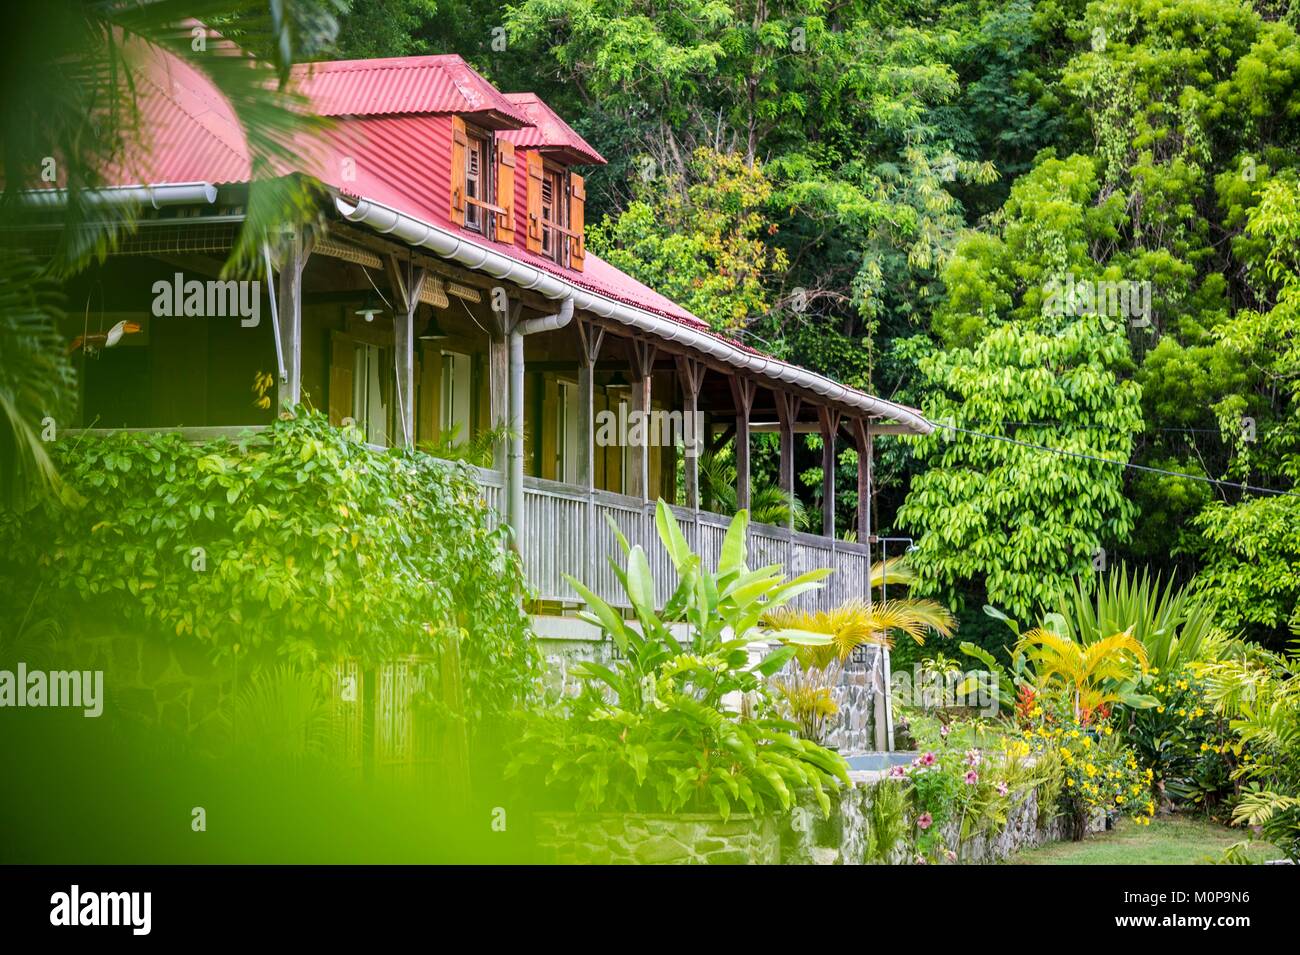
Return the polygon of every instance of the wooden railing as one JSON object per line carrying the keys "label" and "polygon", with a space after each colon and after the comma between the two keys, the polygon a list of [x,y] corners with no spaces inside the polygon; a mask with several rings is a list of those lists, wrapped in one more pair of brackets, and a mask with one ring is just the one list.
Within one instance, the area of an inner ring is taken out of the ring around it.
{"label": "wooden railing", "polygon": [[[529,582],[537,600],[578,603],[579,599],[563,576],[572,575],[610,602],[621,607],[627,602],[608,561],[611,556],[622,567],[625,561],[608,520],[612,520],[631,545],[640,544],[646,552],[656,584],[658,600],[666,601],[677,584],[676,573],[655,529],[655,503],[601,490],[588,491],[573,485],[526,476],[524,494],[524,532],[519,546]],[[834,571],[822,588],[796,598],[795,605],[811,609],[826,609],[866,594],[870,555],[867,546],[752,522],[748,534],[748,564],[753,567],[779,563],[788,577],[823,567]],[[713,513],[673,507],[685,538],[709,570],[714,570],[730,519]],[[494,515],[500,514],[504,500],[500,473],[476,468],[478,482]]]}
{"label": "wooden railing", "polygon": [[[608,562],[611,557],[622,567],[625,561],[607,519],[612,519],[631,544],[640,544],[648,555],[660,602],[668,599],[677,583],[675,571],[655,529],[655,503],[629,496],[525,476],[525,527],[520,546],[528,581],[537,600],[576,603],[580,600],[563,576],[572,575],[616,606],[626,606],[626,599]],[[798,597],[793,604],[809,609],[829,609],[853,598],[865,598],[871,554],[865,545],[751,522],[747,541],[749,567],[779,563],[788,577],[823,567],[834,571],[821,588]],[[714,570],[730,518],[708,512],[674,507],[678,522],[693,551],[701,555],[705,567]],[[137,432],[178,432],[191,441],[237,438],[244,434],[265,430],[265,426],[128,429]],[[498,471],[465,465],[473,471],[495,521],[505,506],[502,474]],[[86,434],[114,434],[118,429],[86,429]]]}

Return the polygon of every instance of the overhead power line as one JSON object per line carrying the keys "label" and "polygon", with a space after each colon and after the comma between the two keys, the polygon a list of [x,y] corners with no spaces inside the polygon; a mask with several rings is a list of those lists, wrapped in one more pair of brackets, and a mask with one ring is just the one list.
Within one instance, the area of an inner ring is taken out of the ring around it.
{"label": "overhead power line", "polygon": [[1242,491],[1268,495],[1300,497],[1300,493],[1293,491],[1259,487],[1253,485],[1216,479],[1207,476],[1184,473],[1123,461],[1119,461],[1081,452],[1076,452],[1020,440],[1008,436],[983,433],[940,422],[932,422],[939,428],[976,437],[1000,441],[1021,447],[1128,469],[1189,480]]}

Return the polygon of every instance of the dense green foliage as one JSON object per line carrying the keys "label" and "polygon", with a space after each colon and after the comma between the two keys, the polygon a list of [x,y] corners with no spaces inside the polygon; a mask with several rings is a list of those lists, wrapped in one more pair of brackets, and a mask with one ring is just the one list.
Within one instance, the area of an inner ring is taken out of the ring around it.
{"label": "dense green foliage", "polygon": [[175,433],[68,438],[55,448],[65,493],[22,516],[8,513],[0,527],[6,579],[18,581],[24,591],[5,595],[19,609],[36,593],[44,611],[86,620],[111,619],[175,640],[198,641],[216,657],[276,657],[299,666],[329,665],[344,655],[372,664],[401,654],[438,653],[445,640],[457,640],[471,716],[500,715],[531,691],[539,664],[520,601],[524,581],[517,560],[489,524],[486,507],[470,475],[418,452],[374,453],[355,431],[331,428],[319,413],[302,411],[240,441],[190,444]]}
{"label": "dense green foliage", "polygon": [[[956,605],[969,638],[989,642],[977,608],[987,601],[1028,614],[1075,575],[1119,561],[1179,560],[1182,576],[1197,574],[1228,625],[1274,641],[1300,621],[1300,549],[1296,500],[1122,467],[1126,463],[1285,491],[1295,488],[1298,455],[1296,322],[1300,50],[1290,6],[1237,0],[914,0],[901,4],[696,2],[665,6],[637,0],[516,0],[499,9],[474,0],[441,0],[435,17],[421,0],[353,0],[340,53],[461,52],[504,88],[538,90],[612,161],[588,172],[593,249],[743,339],[881,394],[901,397],[961,429],[918,442],[879,440],[878,527],[917,536],[924,584]],[[1052,287],[1104,284],[1144,289],[1143,313],[1051,307]],[[354,43],[350,24],[372,22],[380,10],[421,21],[399,47]],[[815,513],[821,463],[813,439],[799,446],[800,495]],[[853,456],[841,460],[839,526],[852,526]],[[996,442],[986,433],[1104,461]],[[760,481],[772,465],[761,454],[754,463]]]}
{"label": "dense green foliage", "polygon": [[1234,822],[1259,827],[1263,838],[1284,851],[1291,860],[1300,860],[1300,673],[1298,658],[1251,649],[1215,661],[1204,668],[1206,693],[1221,713],[1231,719],[1231,727],[1238,740],[1233,753],[1240,756],[1243,746],[1247,751],[1232,772],[1235,779],[1242,781],[1243,795],[1234,810]]}

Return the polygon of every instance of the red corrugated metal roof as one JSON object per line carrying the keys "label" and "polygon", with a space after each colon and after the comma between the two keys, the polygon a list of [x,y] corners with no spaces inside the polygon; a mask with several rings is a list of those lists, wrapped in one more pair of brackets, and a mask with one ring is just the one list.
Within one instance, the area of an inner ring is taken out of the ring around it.
{"label": "red corrugated metal roof", "polygon": [[143,49],[142,67],[136,75],[139,124],[144,147],[137,155],[125,157],[118,168],[104,171],[108,184],[125,184],[204,181],[216,183],[245,182],[251,177],[251,163],[243,132],[229,103],[212,87],[207,78],[181,59],[149,46]]}
{"label": "red corrugated metal roof", "polygon": [[606,164],[605,159],[534,93],[508,93],[504,96],[527,117],[533,126],[503,133],[501,138],[511,142],[518,148],[534,148],[573,164]]}
{"label": "red corrugated metal roof", "polygon": [[[500,243],[452,223],[450,216],[450,117],[438,109],[416,115],[363,104],[377,87],[363,83],[354,88],[348,109],[366,109],[364,117],[351,113],[335,120],[331,128],[296,143],[294,171],[308,174],[346,194],[383,203],[532,266],[546,270],[588,290],[704,331],[709,327],[684,308],[588,252],[583,272],[563,267],[525,249],[521,215],[516,244]],[[158,184],[202,181],[223,184],[247,182],[251,176],[250,152],[233,110],[203,74],[169,54],[157,52],[140,87],[141,132],[146,145],[142,155],[105,172],[106,185]],[[394,87],[399,102],[408,108],[434,99]],[[360,61],[362,74],[380,74],[384,61]],[[456,60],[460,57],[420,57],[394,61],[403,64]],[[356,63],[323,64],[329,74],[346,73]],[[334,95],[327,84],[322,93],[312,85],[312,97]],[[526,176],[516,175],[517,189],[526,190]],[[389,70],[389,80],[412,70]],[[525,208],[527,196],[519,196],[516,208]],[[516,109],[498,93],[503,104]]]}
{"label": "red corrugated metal roof", "polygon": [[398,58],[325,62],[297,65],[292,70],[294,88],[308,97],[319,114],[326,116],[370,116],[437,113],[473,115],[480,124],[494,129],[515,129],[529,125],[529,119],[499,91],[484,79],[457,54]]}

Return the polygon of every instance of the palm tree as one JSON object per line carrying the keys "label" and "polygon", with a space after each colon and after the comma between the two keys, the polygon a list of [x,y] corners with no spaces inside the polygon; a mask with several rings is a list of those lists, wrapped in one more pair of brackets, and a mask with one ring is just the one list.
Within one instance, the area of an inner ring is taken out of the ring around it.
{"label": "palm tree", "polygon": [[[703,452],[698,459],[699,475],[702,502],[705,508],[727,516],[734,515],[738,509],[736,491],[737,471],[729,450],[721,452]],[[769,483],[756,483],[751,488],[750,515],[752,522],[781,527],[789,525],[801,530],[808,529],[810,518],[804,505],[795,495],[786,493],[777,485]]]}
{"label": "palm tree", "polygon": [[[338,0],[140,0],[128,4],[106,0],[20,0],[6,9],[6,30],[0,34],[3,79],[0,83],[0,150],[3,154],[0,230],[20,230],[38,221],[48,226],[53,209],[61,226],[53,257],[37,266],[29,255],[0,250],[0,489],[10,506],[54,482],[54,469],[40,438],[42,419],[59,417],[71,404],[75,382],[58,337],[59,305],[50,281],[76,273],[93,259],[105,257],[134,226],[138,209],[94,201],[109,169],[124,169],[129,180],[151,147],[139,113],[147,78],[167,58],[181,61],[207,78],[229,103],[244,132],[253,170],[244,223],[227,267],[233,271],[249,271],[273,228],[314,215],[314,184],[297,178],[276,175],[293,155],[297,134],[320,124],[285,85],[294,59],[317,54],[336,35]],[[33,206],[25,191],[53,182],[61,185],[61,204]]]}
{"label": "palm tree", "polygon": [[1041,687],[1055,680],[1064,684],[1071,697],[1075,718],[1086,723],[1100,706],[1115,702],[1139,703],[1132,682],[1138,673],[1147,671],[1148,657],[1145,648],[1130,632],[1117,633],[1084,645],[1055,630],[1036,628],[1025,633],[1016,648],[1032,660]]}
{"label": "palm tree", "polygon": [[73,391],[73,371],[55,328],[60,312],[57,286],[32,258],[15,254],[0,258],[0,392],[0,507],[21,508],[36,491],[53,489],[58,477],[42,437],[52,436],[41,423],[62,421]]}

